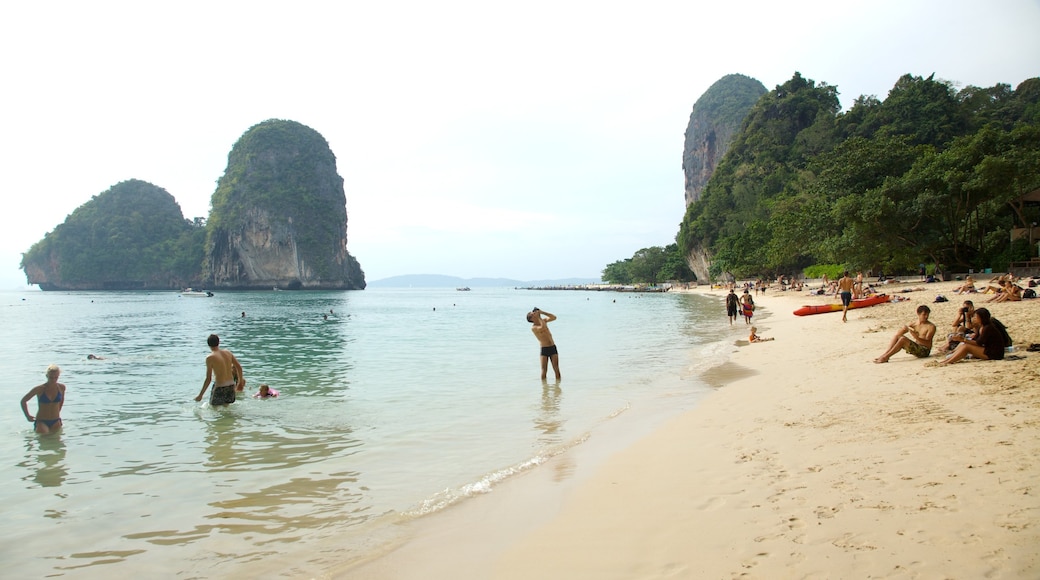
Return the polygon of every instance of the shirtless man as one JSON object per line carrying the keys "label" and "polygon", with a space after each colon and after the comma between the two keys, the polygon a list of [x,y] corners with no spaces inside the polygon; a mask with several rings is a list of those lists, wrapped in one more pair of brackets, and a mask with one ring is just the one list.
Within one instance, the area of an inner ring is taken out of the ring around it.
{"label": "shirtless man", "polygon": [[557,317],[550,313],[534,308],[526,317],[527,321],[532,323],[531,330],[538,340],[541,347],[540,353],[541,373],[541,379],[546,381],[548,364],[551,361],[557,382],[561,377],[557,348],[548,327],[548,323],[554,321]]}
{"label": "shirtless man", "polygon": [[235,402],[235,392],[244,390],[245,382],[241,365],[235,356],[228,349],[219,349],[219,337],[215,334],[211,334],[206,341],[212,352],[206,357],[206,377],[201,391],[195,400],[201,401],[212,380],[214,385],[210,401],[210,405],[227,405]]}
{"label": "shirtless man", "polygon": [[921,305],[917,308],[918,320],[901,328],[893,338],[887,351],[882,355],[874,360],[875,363],[887,363],[889,358],[901,349],[919,358],[929,357],[933,338],[936,332],[936,326],[928,320],[930,313],[930,308],[925,305]]}
{"label": "shirtless man", "polygon": [[838,282],[838,290],[839,290],[843,306],[843,314],[842,321],[847,323],[847,311],[852,299],[853,289],[855,282],[849,275],[848,271],[845,271],[843,277]]}

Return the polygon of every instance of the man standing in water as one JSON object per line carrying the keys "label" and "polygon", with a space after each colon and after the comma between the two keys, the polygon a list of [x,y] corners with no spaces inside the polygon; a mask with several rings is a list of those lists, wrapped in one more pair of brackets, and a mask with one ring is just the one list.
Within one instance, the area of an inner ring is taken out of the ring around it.
{"label": "man standing in water", "polygon": [[849,271],[845,271],[842,278],[838,282],[838,290],[839,290],[843,306],[843,314],[842,321],[847,323],[847,311],[850,305],[852,299],[855,282],[849,275]]}
{"label": "man standing in water", "polygon": [[212,380],[214,385],[210,401],[210,405],[227,405],[235,402],[235,392],[244,390],[245,382],[241,365],[235,356],[228,349],[219,349],[219,337],[215,334],[211,334],[206,341],[212,352],[206,357],[206,377],[202,389],[195,400],[201,401]]}
{"label": "man standing in water", "polygon": [[540,345],[541,379],[545,380],[547,376],[548,364],[551,361],[557,382],[561,379],[559,364],[558,351],[548,327],[548,323],[554,321],[557,317],[550,313],[534,308],[526,317],[527,321],[532,323],[531,330],[538,340]]}

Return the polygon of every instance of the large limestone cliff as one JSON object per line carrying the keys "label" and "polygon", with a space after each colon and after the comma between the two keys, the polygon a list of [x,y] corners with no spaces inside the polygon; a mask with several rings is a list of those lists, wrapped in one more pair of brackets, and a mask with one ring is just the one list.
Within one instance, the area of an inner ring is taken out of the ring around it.
{"label": "large limestone cliff", "polygon": [[228,167],[214,194],[207,250],[207,272],[214,288],[245,289],[361,289],[365,287],[364,275],[358,263],[347,251],[347,216],[342,179],[336,171],[335,158],[323,137],[314,130],[292,121],[269,120],[250,128],[235,145],[229,155]]}
{"label": "large limestone cliff", "polygon": [[[685,180],[685,200],[687,206],[696,203],[719,163],[724,156],[748,113],[761,96],[768,91],[758,80],[739,74],[729,74],[716,81],[694,104],[685,135],[682,166]],[[687,263],[699,280],[708,280],[711,258],[707,250],[698,245],[687,254]]]}

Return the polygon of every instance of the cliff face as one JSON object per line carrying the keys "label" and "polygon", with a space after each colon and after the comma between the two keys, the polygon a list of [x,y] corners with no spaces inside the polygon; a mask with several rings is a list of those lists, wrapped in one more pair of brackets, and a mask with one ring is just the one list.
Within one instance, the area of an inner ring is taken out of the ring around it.
{"label": "cliff face", "polygon": [[685,135],[682,166],[685,178],[685,199],[687,205],[696,202],[718,163],[724,155],[750,109],[767,90],[758,80],[739,74],[731,74],[723,77],[712,85],[694,104]]}
{"label": "cliff face", "polygon": [[[694,104],[685,135],[682,166],[685,179],[685,200],[687,206],[696,203],[718,164],[726,153],[734,137],[740,130],[745,117],[761,96],[768,91],[758,80],[740,74],[731,74],[723,77],[712,85]],[[687,263],[699,280],[706,280],[710,278],[708,271],[711,259],[703,249],[698,247],[687,255]]]}
{"label": "cliff face", "polygon": [[207,274],[214,288],[241,289],[361,289],[365,287],[364,275],[358,263],[347,251],[347,215],[343,181],[336,171],[335,158],[323,137],[314,130],[292,121],[269,120],[250,128],[237,142],[230,153],[228,166],[213,196],[207,246]]}

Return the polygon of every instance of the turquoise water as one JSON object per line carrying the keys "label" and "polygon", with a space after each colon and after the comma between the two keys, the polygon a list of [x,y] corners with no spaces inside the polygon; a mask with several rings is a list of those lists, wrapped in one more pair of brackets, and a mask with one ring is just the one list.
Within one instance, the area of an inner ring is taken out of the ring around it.
{"label": "turquoise water", "polygon": [[[433,289],[381,289],[352,292],[219,293],[211,298],[182,297],[175,293],[0,293],[2,397],[7,402],[0,429],[0,459],[5,467],[0,492],[6,524],[0,534],[0,560],[24,577],[94,577],[111,574],[157,574],[196,577],[250,575],[259,570],[280,569],[291,575],[311,575],[372,550],[392,535],[395,523],[432,514],[467,497],[492,491],[497,484],[585,441],[613,419],[635,408],[648,415],[673,414],[692,407],[708,390],[697,375],[728,357],[733,338],[718,298],[690,295],[476,288],[469,292]],[[225,409],[194,402],[205,376],[206,335],[215,332],[243,364],[249,395],[264,381],[282,393],[276,400],[243,399]],[[55,362],[68,389],[61,434],[38,437],[21,415],[18,402]],[[560,317],[550,326],[559,347],[563,381],[543,383],[539,377],[538,346],[523,316],[535,305]],[[105,360],[87,361],[88,352]]]}

